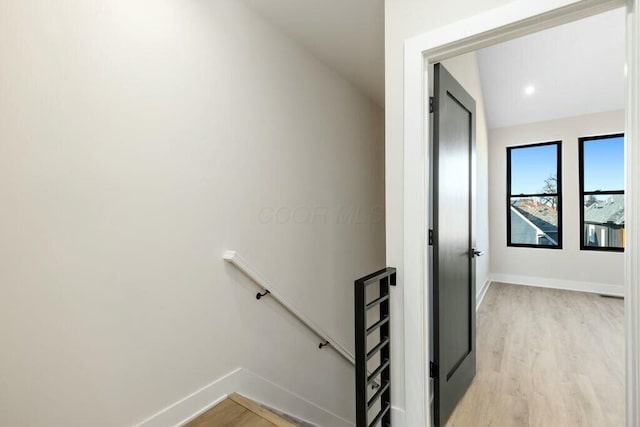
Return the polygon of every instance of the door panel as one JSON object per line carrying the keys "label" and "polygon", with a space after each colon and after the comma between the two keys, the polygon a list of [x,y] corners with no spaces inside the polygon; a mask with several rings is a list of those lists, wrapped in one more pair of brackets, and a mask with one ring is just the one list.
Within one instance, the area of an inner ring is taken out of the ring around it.
{"label": "door panel", "polygon": [[433,159],[433,206],[434,246],[433,251],[434,281],[433,292],[434,320],[434,352],[435,376],[434,423],[443,426],[475,376],[475,263],[472,249],[475,243],[472,229],[474,196],[473,185],[475,130],[475,101],[449,73],[439,64],[435,64],[435,77]]}

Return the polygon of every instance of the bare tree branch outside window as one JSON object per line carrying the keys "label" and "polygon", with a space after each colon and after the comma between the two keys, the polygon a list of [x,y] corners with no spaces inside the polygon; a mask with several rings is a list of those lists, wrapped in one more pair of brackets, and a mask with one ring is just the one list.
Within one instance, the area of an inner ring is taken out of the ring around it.
{"label": "bare tree branch outside window", "polygon": [[542,187],[541,193],[546,194],[555,194],[551,197],[541,197],[540,199],[541,203],[551,207],[556,210],[557,206],[557,176],[558,175],[554,174],[545,179],[543,189]]}

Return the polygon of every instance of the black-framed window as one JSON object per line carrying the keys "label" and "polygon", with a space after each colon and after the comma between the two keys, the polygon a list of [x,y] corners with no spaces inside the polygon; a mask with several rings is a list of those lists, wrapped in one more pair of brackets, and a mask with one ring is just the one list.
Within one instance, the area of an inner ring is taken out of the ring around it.
{"label": "black-framed window", "polygon": [[595,136],[579,138],[579,171],[580,193],[580,216],[581,250],[616,251],[620,252],[624,251],[625,239],[625,210],[624,181],[624,134],[616,134]]}
{"label": "black-framed window", "polygon": [[507,147],[507,245],[518,247],[562,249],[562,195],[561,186],[562,182],[561,165],[561,141],[554,141],[544,143]]}

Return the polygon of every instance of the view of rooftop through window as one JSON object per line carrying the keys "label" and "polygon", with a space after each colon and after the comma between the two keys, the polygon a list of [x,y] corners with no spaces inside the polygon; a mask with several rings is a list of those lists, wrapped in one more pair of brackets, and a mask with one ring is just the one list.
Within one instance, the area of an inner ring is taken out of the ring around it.
{"label": "view of rooftop through window", "polygon": [[560,153],[560,142],[545,143],[507,148],[508,192],[508,245],[515,246],[560,248],[562,244],[561,239],[561,228]]}
{"label": "view of rooftop through window", "polygon": [[623,250],[625,241],[624,188],[624,136],[620,134],[612,135],[580,138],[580,174],[582,207],[581,212],[581,249],[586,250],[608,250],[619,251]]}

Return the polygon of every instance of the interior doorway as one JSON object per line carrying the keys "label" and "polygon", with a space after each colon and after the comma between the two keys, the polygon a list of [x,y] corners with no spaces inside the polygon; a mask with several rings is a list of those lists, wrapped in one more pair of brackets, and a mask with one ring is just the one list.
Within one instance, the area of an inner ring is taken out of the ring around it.
{"label": "interior doorway", "polygon": [[[430,103],[433,114],[432,161],[432,335],[433,420],[435,425],[602,425],[621,426],[624,421],[624,304],[622,300],[602,299],[600,294],[623,297],[624,282],[624,73],[625,57],[624,10],[620,8],[445,60],[433,66],[434,86]],[[477,313],[475,299],[486,303]],[[476,231],[481,229],[480,244],[476,246]],[[479,259],[477,246],[488,254]],[[600,58],[598,67],[593,67],[593,58]]]}
{"label": "interior doorway", "polygon": [[[500,8],[494,13],[472,19],[459,26],[454,26],[409,40],[407,44],[405,60],[405,197],[428,188],[430,171],[428,166],[430,157],[427,151],[418,146],[418,142],[424,142],[430,133],[431,124],[420,116],[420,111],[424,111],[427,98],[415,93],[416,86],[422,88],[421,93],[425,93],[431,72],[427,64],[432,64],[461,53],[466,53],[474,49],[564,23],[607,10],[622,2],[602,2],[595,4],[591,2],[577,2],[569,8],[557,2],[555,9],[551,4]],[[423,195],[420,199],[405,204],[405,210],[412,207],[416,210],[405,218],[405,250],[413,248],[419,250],[427,246],[426,235],[423,241],[406,236],[419,227],[425,230],[425,219],[419,219],[420,214],[430,212],[430,201]],[[637,416],[637,403],[633,399],[637,392],[637,348],[631,343],[626,372],[627,381],[627,423],[632,426]],[[630,245],[625,256],[627,269],[625,284],[627,312],[626,320],[629,340],[633,340],[638,328],[637,319],[633,314],[637,309],[637,290],[632,289],[633,278],[629,276],[629,265],[633,253],[631,239],[626,239]],[[408,393],[411,389],[419,391],[422,383],[426,399],[422,408],[417,401],[407,402],[406,420],[422,420],[425,426],[430,418],[428,378],[412,379],[406,377]],[[405,307],[409,312],[421,314],[428,331],[430,328],[428,295],[415,288],[405,293]],[[415,278],[423,284],[431,272],[426,259],[422,260],[418,257],[409,257],[405,262],[405,282]],[[631,85],[627,89],[628,94],[626,136],[629,145],[633,143],[638,120],[628,120],[637,105],[637,94]],[[408,354],[411,350],[409,345],[405,348],[408,367],[420,359],[424,362],[431,352]],[[407,340],[417,336],[422,328],[406,323],[405,332]],[[635,31],[633,25],[636,17],[631,6],[627,11],[628,32]],[[631,184],[626,187],[629,198],[633,198],[638,189]],[[634,49],[629,47],[635,41],[629,36],[628,50],[629,57],[633,59]],[[633,77],[637,71],[630,65],[636,62],[629,61],[627,72]],[[636,218],[633,214],[627,221],[632,230]],[[630,171],[627,177],[628,183],[633,180],[634,172]],[[426,342],[424,334],[416,346]],[[630,147],[628,153],[635,153]],[[418,159],[412,163],[411,158]],[[627,161],[632,161],[631,155]],[[421,297],[412,303],[416,297]]]}

